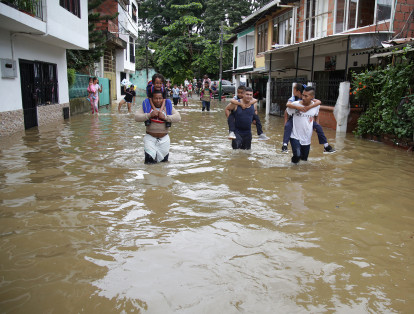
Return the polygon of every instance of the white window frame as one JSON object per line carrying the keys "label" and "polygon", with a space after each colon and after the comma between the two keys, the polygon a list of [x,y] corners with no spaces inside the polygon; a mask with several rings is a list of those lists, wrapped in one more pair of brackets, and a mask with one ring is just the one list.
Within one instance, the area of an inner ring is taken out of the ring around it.
{"label": "white window frame", "polygon": [[[322,0],[311,0],[311,2],[309,10],[312,12],[313,10],[313,6],[315,6],[315,16],[308,16],[307,0],[304,0],[304,9],[303,32],[303,41],[305,41],[316,38],[321,38],[327,36],[327,24],[329,12],[328,7],[328,1]],[[313,29],[312,23],[312,19],[315,19],[315,29]],[[312,34],[313,30],[313,38],[310,34],[307,38],[307,33]],[[306,25],[307,21],[309,21],[309,25],[307,28]],[[324,12],[319,12],[322,10]]]}
{"label": "white window frame", "polygon": [[[378,21],[377,20],[377,12],[378,0],[375,0],[374,7],[374,15],[373,24],[363,26],[359,27],[357,26],[358,20],[359,19],[355,18],[355,24],[353,28],[348,28],[349,14],[349,5],[351,1],[352,0],[344,0],[345,3],[344,8],[345,15],[344,18],[344,23],[342,31],[338,32],[336,31],[337,11],[338,4],[338,0],[335,0],[334,13],[335,11],[334,17],[333,32],[337,34],[339,33],[346,32],[360,28],[368,27],[377,25],[379,23],[383,23],[390,22],[393,14],[392,12],[393,12],[395,5],[395,1],[391,0],[390,0],[391,6],[391,13],[389,18],[384,20]],[[360,4],[359,0],[357,0],[357,4],[356,11],[357,13],[359,10],[359,4]]]}
{"label": "white window frame", "polygon": [[[294,43],[294,34],[295,30],[294,23],[295,25],[294,18],[294,14],[293,10],[290,11],[282,14],[273,18],[272,23],[273,26],[272,31],[272,42],[274,38],[273,30],[275,29],[274,26],[277,23],[279,32],[278,41],[276,44],[281,45],[288,45]],[[280,30],[282,29],[281,25],[284,24],[284,32],[286,35],[286,24],[288,24],[291,32],[290,37],[287,41],[286,36],[282,36],[284,40],[281,43],[281,34]]]}

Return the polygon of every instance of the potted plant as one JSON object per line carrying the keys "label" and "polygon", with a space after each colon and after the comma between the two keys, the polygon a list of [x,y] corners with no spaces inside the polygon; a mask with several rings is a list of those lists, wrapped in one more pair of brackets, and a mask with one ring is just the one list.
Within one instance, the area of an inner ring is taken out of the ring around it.
{"label": "potted plant", "polygon": [[18,0],[18,6],[19,10],[28,14],[32,16],[35,16],[36,10],[36,5],[38,0]]}

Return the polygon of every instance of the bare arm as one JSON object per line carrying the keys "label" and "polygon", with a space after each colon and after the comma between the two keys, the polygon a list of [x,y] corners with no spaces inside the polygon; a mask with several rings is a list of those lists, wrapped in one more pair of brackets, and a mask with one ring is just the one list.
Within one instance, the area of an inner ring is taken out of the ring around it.
{"label": "bare arm", "polygon": [[288,101],[286,105],[287,108],[295,109],[298,110],[302,110],[300,109],[304,107],[301,106],[295,105],[292,103],[294,102]]}
{"label": "bare arm", "polygon": [[161,106],[160,111],[164,111],[165,109],[165,104],[166,100],[164,98]]}
{"label": "bare arm", "polygon": [[232,111],[236,109],[237,107],[237,105],[235,105],[232,103],[231,103],[227,105],[225,109],[225,114],[227,118],[228,118]]}
{"label": "bare arm", "polygon": [[229,102],[237,107],[238,105],[242,106],[240,102],[237,100],[233,98],[234,99],[229,100],[231,101]]}
{"label": "bare arm", "polygon": [[286,109],[284,112],[284,124],[286,124],[288,120],[288,115]]}
{"label": "bare arm", "polygon": [[[149,98],[150,104],[153,110],[156,110],[156,108],[153,103],[152,98]],[[164,102],[163,103],[164,105]]]}
{"label": "bare arm", "polygon": [[306,112],[311,109],[320,105],[321,105],[321,101],[316,99],[313,99],[312,104],[308,106],[302,107],[299,109],[297,109],[303,112]]}

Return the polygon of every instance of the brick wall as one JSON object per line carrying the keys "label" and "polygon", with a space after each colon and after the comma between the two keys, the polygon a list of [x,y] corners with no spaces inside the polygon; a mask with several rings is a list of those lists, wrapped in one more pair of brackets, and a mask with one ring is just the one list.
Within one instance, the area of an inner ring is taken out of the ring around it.
{"label": "brick wall", "polygon": [[410,0],[399,0],[396,6],[394,24],[394,34],[397,35],[402,30],[405,25],[404,32],[398,37],[414,37],[414,29],[413,16],[411,16],[411,20],[409,22],[410,15],[414,8],[414,1]]}
{"label": "brick wall", "polygon": [[[94,9],[94,12],[98,12],[102,15],[113,15],[118,12],[118,2],[114,0],[105,0],[98,8]],[[104,30],[108,30],[108,22],[104,21],[101,21],[96,23],[96,25],[97,29]],[[111,21],[111,31],[117,32],[119,30],[118,25],[118,18],[117,18]],[[116,29],[114,29],[113,30],[114,24]]]}
{"label": "brick wall", "polygon": [[[335,117],[333,113],[334,107],[321,105],[320,107],[319,114],[319,122],[322,127],[332,128],[330,129],[336,130],[336,127],[337,123]],[[349,133],[355,130],[357,126],[357,122],[362,112],[362,108],[351,108],[350,113],[348,117],[347,129],[347,133]]]}

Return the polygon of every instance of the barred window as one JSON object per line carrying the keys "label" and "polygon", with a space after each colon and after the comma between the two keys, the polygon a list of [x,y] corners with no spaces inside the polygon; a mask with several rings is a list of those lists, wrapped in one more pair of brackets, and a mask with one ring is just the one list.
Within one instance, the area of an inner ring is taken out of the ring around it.
{"label": "barred window", "polygon": [[129,47],[130,61],[131,63],[135,63],[135,46],[133,37],[130,36],[129,39]]}
{"label": "barred window", "polygon": [[73,14],[80,18],[81,17],[80,8],[80,0],[59,0],[60,6],[61,6]]}
{"label": "barred window", "polygon": [[58,103],[58,90],[57,69],[57,65],[49,63],[41,62],[34,62],[34,79],[35,85],[34,97],[37,105],[45,105]]}

